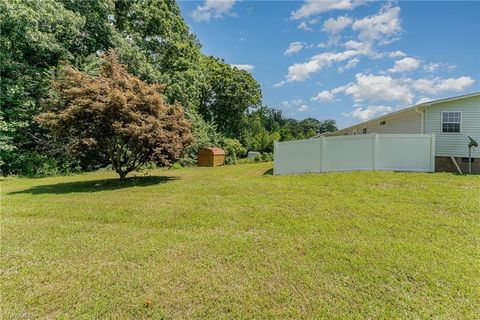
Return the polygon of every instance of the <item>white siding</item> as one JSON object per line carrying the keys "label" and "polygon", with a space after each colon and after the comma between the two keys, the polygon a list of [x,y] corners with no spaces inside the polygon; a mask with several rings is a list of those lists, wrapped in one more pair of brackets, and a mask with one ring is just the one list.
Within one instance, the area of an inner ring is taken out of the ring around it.
{"label": "white siding", "polygon": [[[421,133],[422,115],[414,110],[409,110],[407,112],[369,122],[363,123],[348,129],[349,130],[340,130],[333,134],[334,136],[347,135],[353,135],[353,133],[356,129],[358,135],[362,134],[364,128],[367,128],[367,134],[373,133],[386,134],[417,134]],[[385,125],[380,125],[380,121],[385,121]]]}
{"label": "white siding", "polygon": [[[467,146],[469,141],[466,134],[470,135],[480,143],[480,97],[478,96],[432,105],[427,107],[425,111],[425,133],[430,134],[435,134],[436,138],[436,156],[445,156],[468,157],[468,148]],[[462,117],[461,133],[441,133],[441,117],[442,111],[462,111]],[[480,148],[473,148],[473,157],[480,157]]]}

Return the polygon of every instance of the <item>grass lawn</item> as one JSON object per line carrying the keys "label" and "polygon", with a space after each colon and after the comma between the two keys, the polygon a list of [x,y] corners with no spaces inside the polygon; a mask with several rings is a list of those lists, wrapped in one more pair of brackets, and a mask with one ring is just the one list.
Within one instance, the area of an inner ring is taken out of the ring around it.
{"label": "grass lawn", "polygon": [[152,171],[150,177],[139,178],[121,185],[111,171],[71,176],[36,179],[4,179],[1,183],[1,264],[2,318],[226,318],[476,318],[480,313],[480,177],[439,174],[368,172],[275,176],[269,175],[270,163],[212,168],[192,168],[169,171]]}

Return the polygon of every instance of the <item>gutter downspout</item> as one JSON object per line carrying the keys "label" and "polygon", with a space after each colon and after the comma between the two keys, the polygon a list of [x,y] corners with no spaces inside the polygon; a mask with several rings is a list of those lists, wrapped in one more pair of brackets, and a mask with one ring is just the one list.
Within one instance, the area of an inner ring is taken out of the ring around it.
{"label": "gutter downspout", "polygon": [[425,110],[420,109],[420,107],[416,107],[415,110],[417,113],[421,114],[421,132],[419,133],[424,134],[425,132],[424,126],[425,118]]}

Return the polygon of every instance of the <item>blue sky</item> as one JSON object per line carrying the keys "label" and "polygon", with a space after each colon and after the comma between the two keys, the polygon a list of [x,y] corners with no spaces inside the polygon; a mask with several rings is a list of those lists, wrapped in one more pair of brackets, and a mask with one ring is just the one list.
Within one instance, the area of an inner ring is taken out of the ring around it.
{"label": "blue sky", "polygon": [[286,116],[301,119],[308,117],[321,119],[333,118],[343,127],[423,101],[480,91],[480,2],[407,1],[387,2],[356,0],[322,1],[207,1],[178,1],[183,16],[203,45],[203,52],[223,59],[228,63],[249,70],[261,85],[264,104],[281,109]]}

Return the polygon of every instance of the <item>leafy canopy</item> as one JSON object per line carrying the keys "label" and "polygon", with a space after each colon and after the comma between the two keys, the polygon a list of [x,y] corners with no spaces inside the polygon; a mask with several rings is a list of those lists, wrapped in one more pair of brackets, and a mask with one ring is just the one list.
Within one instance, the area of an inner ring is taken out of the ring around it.
{"label": "leafy canopy", "polygon": [[172,161],[180,157],[185,146],[191,142],[190,123],[185,119],[183,109],[178,103],[167,104],[159,91],[163,88],[157,84],[148,84],[127,73],[125,66],[120,65],[113,50],[109,50],[105,55],[99,76],[91,76],[67,65],[63,70],[62,77],[54,84],[60,96],[52,98],[53,106],[51,110],[38,116],[39,123],[53,130],[57,134],[69,137],[69,151],[75,154],[91,148],[108,155],[114,170],[124,179],[128,173],[135,170],[144,163],[153,162],[166,166]]}

